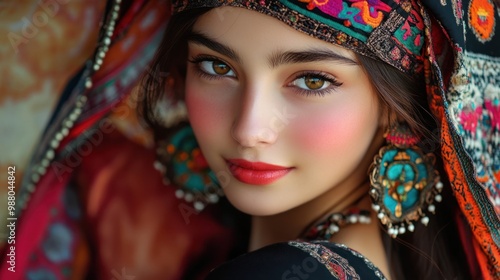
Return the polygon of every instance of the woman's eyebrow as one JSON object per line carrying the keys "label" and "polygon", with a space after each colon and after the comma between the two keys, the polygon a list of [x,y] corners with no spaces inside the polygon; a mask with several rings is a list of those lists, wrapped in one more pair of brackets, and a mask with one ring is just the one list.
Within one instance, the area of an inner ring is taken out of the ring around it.
{"label": "woman's eyebrow", "polygon": [[360,65],[356,61],[350,58],[344,56],[338,53],[328,49],[310,49],[303,51],[294,51],[278,52],[273,54],[269,59],[270,66],[273,68],[277,67],[283,64],[300,63],[327,61],[335,62],[350,65]]}
{"label": "woman's eyebrow", "polygon": [[188,36],[188,42],[190,42],[204,46],[214,51],[226,56],[232,60],[233,60],[238,63],[242,62],[240,58],[233,49],[223,44],[216,41],[216,40],[212,39],[205,35],[194,31],[192,31]]}
{"label": "woman's eyebrow", "polygon": [[[313,62],[324,61],[329,61],[341,63],[349,65],[360,65],[356,61],[331,50],[327,49],[320,49],[315,48],[302,51],[293,51],[277,52],[271,55],[268,60],[271,68],[275,68],[284,64]],[[188,42],[190,42],[204,46],[229,58],[237,63],[241,63],[241,59],[233,49],[213,39],[208,36],[193,30],[188,36]]]}

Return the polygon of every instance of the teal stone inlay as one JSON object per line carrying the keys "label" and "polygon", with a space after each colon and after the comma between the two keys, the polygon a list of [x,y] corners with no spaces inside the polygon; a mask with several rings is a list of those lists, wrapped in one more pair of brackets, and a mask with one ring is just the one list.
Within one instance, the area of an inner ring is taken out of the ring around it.
{"label": "teal stone inlay", "polygon": [[[406,149],[405,152],[410,155],[410,161],[415,163],[417,167],[418,174],[417,181],[420,181],[428,177],[427,167],[425,162],[423,162],[423,160],[422,155],[418,153],[414,150],[410,149]],[[418,158],[422,158],[422,162],[418,164],[416,164],[416,162]]]}
{"label": "teal stone inlay", "polygon": [[[419,198],[420,193],[419,191],[413,188],[407,193],[407,199],[401,203],[403,215],[408,211],[415,207],[418,201],[418,196]],[[386,207],[391,213],[391,214],[395,216],[396,214],[396,206],[398,205],[398,201],[391,197],[387,188],[384,191],[384,197],[383,202]]]}
{"label": "teal stone inlay", "polygon": [[418,199],[420,192],[414,188],[412,188],[407,194],[406,200],[401,203],[403,208],[403,212],[407,210],[410,210],[410,208],[414,207],[418,201]]}
{"label": "teal stone inlay", "polygon": [[384,204],[390,212],[394,215],[396,206],[397,206],[398,202],[389,195],[389,191],[386,187],[386,189],[384,189],[384,195],[383,202]]}
{"label": "teal stone inlay", "polygon": [[[384,188],[382,194],[382,202],[392,216],[399,217],[405,216],[408,211],[412,211],[414,207],[418,204],[421,190],[415,188],[415,185],[423,181],[427,184],[428,170],[422,154],[412,149],[400,149],[395,147],[385,150],[380,161],[379,167],[380,171],[379,176],[381,176]],[[401,212],[399,214],[398,207]],[[417,163],[418,159],[421,162]]]}
{"label": "teal stone inlay", "polygon": [[[207,165],[202,168],[204,170],[194,170],[188,165],[190,164],[200,169],[195,159],[191,158],[187,159],[177,158],[180,157],[191,157],[192,150],[199,149],[192,127],[188,126],[182,129],[173,136],[170,143],[175,147],[176,151],[172,162],[174,171],[177,175],[175,179],[182,182],[182,183],[188,190],[203,192],[207,184],[206,180],[209,180],[216,184],[215,176],[210,174],[212,172]],[[201,171],[205,171],[202,173],[197,173]],[[182,153],[186,153],[183,156]]]}
{"label": "teal stone inlay", "polygon": [[390,165],[386,175],[388,179],[393,181],[397,181],[404,178],[405,179],[403,183],[416,180],[415,179],[415,173],[413,168],[410,164],[404,163],[395,163]]}
{"label": "teal stone inlay", "polygon": [[403,185],[401,185],[397,187],[396,191],[398,194],[399,195],[403,195],[405,192],[405,186]]}
{"label": "teal stone inlay", "polygon": [[371,185],[370,194],[373,200],[373,209],[377,212],[377,216],[380,220],[387,228],[389,235],[393,238],[408,231],[413,232],[415,228],[413,222],[419,221],[426,226],[430,222],[425,212],[430,212],[434,213],[435,208],[434,201],[440,202],[442,197],[437,197],[443,188],[443,184],[439,180],[439,174],[434,168],[435,156],[431,153],[424,154],[421,149],[415,146],[407,148],[403,148],[399,146],[389,145],[382,148],[374,160],[374,166],[370,178]]}

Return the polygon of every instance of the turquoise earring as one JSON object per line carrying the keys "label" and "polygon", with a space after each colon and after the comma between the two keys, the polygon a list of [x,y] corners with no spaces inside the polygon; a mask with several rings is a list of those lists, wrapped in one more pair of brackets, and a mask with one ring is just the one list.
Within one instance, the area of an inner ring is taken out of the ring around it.
{"label": "turquoise earring", "polygon": [[217,203],[223,194],[222,190],[215,175],[208,165],[199,147],[191,126],[188,124],[181,124],[171,136],[164,140],[158,141],[157,150],[157,160],[154,167],[163,174],[165,183],[176,187],[176,197],[192,204],[197,211],[201,211],[209,204]]}
{"label": "turquoise earring", "polygon": [[426,226],[430,220],[425,213],[430,212],[434,214],[435,210],[434,201],[439,202],[443,199],[440,193],[444,185],[440,181],[439,174],[435,168],[435,156],[431,153],[426,154],[416,145],[420,140],[406,124],[400,123],[388,130],[385,136],[388,145],[381,148],[372,165],[370,175],[371,186],[370,193],[373,203],[373,209],[377,212],[377,216],[387,228],[389,235],[394,238],[399,234],[403,234],[407,231],[414,232],[414,223],[419,221]]}

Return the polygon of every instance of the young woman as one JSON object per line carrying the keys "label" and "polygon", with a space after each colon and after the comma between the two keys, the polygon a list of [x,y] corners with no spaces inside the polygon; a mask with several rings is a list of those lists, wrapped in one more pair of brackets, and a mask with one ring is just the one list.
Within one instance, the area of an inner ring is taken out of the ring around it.
{"label": "young woman", "polygon": [[[234,207],[251,216],[249,253],[213,271],[209,279],[464,279],[492,278],[499,276],[498,216],[493,202],[498,192],[498,125],[499,72],[474,70],[478,63],[490,69],[498,69],[500,61],[492,31],[482,23],[499,21],[493,3],[472,1],[467,7],[470,32],[461,34],[458,29],[443,29],[438,22],[462,25],[464,3],[422,3],[414,1],[173,1],[174,14],[153,65],[156,72],[145,77],[143,114],[164,147],[158,151],[168,179],[180,188],[177,195],[193,203],[197,212],[222,192]],[[165,97],[172,108],[185,102],[189,121],[177,124],[174,112],[165,124],[155,116],[157,101]],[[466,53],[465,40],[444,40],[457,36],[475,39],[478,45],[469,45],[474,54],[487,49],[489,57]],[[474,90],[464,88],[465,77],[480,82]],[[436,18],[428,11],[439,11],[442,18]],[[488,137],[477,137],[478,130]],[[479,8],[487,13],[474,14]],[[471,111],[481,119],[472,119]],[[471,71],[468,77],[460,71]]]}

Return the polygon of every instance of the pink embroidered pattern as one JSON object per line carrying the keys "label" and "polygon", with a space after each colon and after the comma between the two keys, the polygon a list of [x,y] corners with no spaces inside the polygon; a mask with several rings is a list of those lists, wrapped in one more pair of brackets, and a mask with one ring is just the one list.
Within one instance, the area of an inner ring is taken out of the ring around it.
{"label": "pink embroidered pattern", "polygon": [[[308,3],[307,9],[312,10],[317,8],[326,14],[337,18],[345,20],[344,25],[349,26],[353,25],[355,26],[359,25],[368,26],[372,28],[378,27],[384,18],[384,13],[388,13],[391,11],[391,7],[379,0],[364,1],[358,0],[341,1],[319,0],[299,0],[299,2]],[[347,2],[352,2],[350,6]]]}

